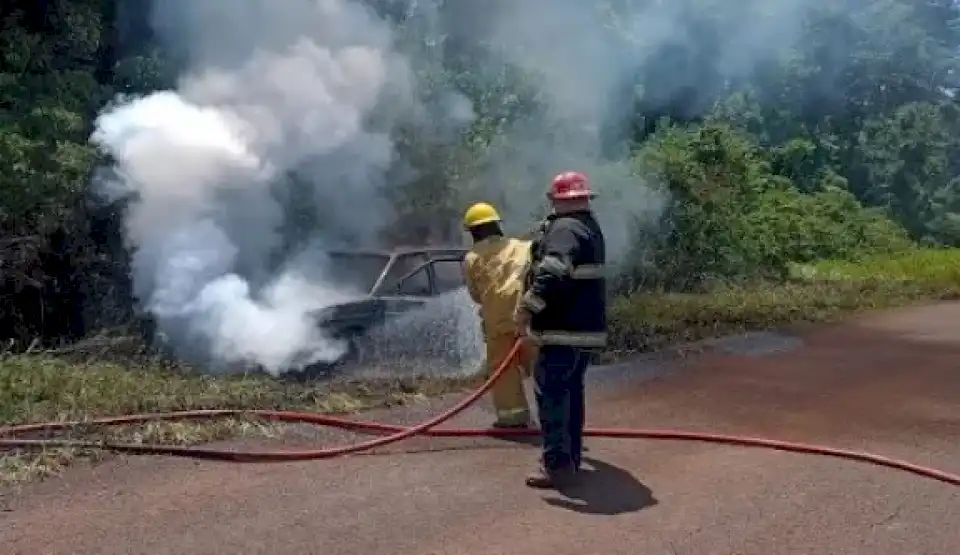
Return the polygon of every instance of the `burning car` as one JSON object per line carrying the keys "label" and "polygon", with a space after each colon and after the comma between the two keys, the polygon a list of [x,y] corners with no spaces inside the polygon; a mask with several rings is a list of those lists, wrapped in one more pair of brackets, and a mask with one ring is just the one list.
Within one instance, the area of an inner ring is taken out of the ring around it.
{"label": "burning car", "polygon": [[[347,341],[349,348],[347,353],[334,364],[341,365],[362,360],[369,352],[371,335],[383,335],[383,330],[392,326],[401,328],[393,334],[404,333],[407,337],[406,345],[393,345],[391,350],[423,351],[430,346],[436,347],[436,334],[450,333],[452,313],[444,307],[443,299],[463,290],[465,285],[462,264],[468,249],[459,247],[416,247],[386,251],[364,250],[327,252],[330,271],[329,279],[335,282],[348,283],[366,293],[362,298],[321,309],[314,314],[318,325],[331,337]],[[429,318],[411,318],[410,315],[419,311],[431,313]],[[307,373],[314,375],[319,370],[328,370],[331,364],[322,369],[316,368],[308,369]],[[470,306],[471,317],[476,311]]]}

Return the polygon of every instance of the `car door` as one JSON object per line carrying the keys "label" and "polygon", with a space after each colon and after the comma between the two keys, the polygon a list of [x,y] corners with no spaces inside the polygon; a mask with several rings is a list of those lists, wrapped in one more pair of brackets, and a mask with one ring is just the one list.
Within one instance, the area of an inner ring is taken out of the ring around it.
{"label": "car door", "polygon": [[396,316],[413,308],[423,306],[433,294],[433,284],[427,257],[422,254],[401,255],[391,268],[386,279],[381,298],[384,304],[385,316]]}
{"label": "car door", "polygon": [[445,256],[432,259],[429,263],[431,270],[433,282],[433,295],[440,295],[457,290],[465,286],[465,280],[463,264],[463,258],[454,256]]}

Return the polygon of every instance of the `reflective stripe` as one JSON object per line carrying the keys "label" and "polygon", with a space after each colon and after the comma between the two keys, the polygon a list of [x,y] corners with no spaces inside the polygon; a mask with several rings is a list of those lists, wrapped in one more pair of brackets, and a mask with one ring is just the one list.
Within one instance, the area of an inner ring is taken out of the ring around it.
{"label": "reflective stripe", "polygon": [[585,280],[600,279],[604,278],[605,268],[603,264],[585,264],[575,267],[571,273],[571,278],[577,280]]}
{"label": "reflective stripe", "polygon": [[552,256],[547,256],[538,264],[538,269],[550,274],[560,277],[566,276],[569,273],[570,267],[559,258]]}
{"label": "reflective stripe", "polygon": [[538,313],[546,308],[546,304],[544,300],[528,291],[528,292],[523,295],[521,303],[533,313]]}
{"label": "reflective stripe", "polygon": [[530,411],[525,408],[516,408],[514,409],[504,409],[496,410],[497,420],[506,423],[511,423],[515,424],[526,423],[530,417]]}
{"label": "reflective stripe", "polygon": [[591,347],[605,347],[607,342],[607,334],[604,332],[577,332],[557,331],[552,330],[540,332],[531,332],[530,337],[533,342],[538,345],[557,345],[588,348]]}

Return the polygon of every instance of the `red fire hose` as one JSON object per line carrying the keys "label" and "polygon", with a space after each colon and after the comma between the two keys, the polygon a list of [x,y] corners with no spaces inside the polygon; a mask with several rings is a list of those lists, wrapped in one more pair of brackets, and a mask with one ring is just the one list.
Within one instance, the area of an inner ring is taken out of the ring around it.
{"label": "red fire hose", "polygon": [[[518,341],[484,385],[446,412],[412,427],[351,420],[315,413],[262,410],[200,410],[165,413],[132,415],[94,419],[87,421],[40,423],[0,427],[0,448],[25,448],[74,447],[97,448],[126,453],[166,455],[235,462],[285,462],[324,459],[357,453],[397,442],[416,435],[439,437],[459,437],[482,436],[496,437],[537,435],[540,431],[531,429],[489,429],[469,428],[433,429],[438,425],[454,417],[474,403],[487,392],[515,358],[520,345]],[[240,416],[253,416],[274,421],[321,425],[361,432],[389,435],[346,446],[312,450],[284,451],[245,451],[223,450],[198,447],[45,439],[22,439],[11,437],[17,434],[58,431],[78,426],[135,424],[150,421],[201,420]],[[759,438],[688,431],[608,428],[587,428],[583,435],[594,437],[694,441],[835,457],[896,469],[960,487],[960,475],[868,453],[813,445]]]}

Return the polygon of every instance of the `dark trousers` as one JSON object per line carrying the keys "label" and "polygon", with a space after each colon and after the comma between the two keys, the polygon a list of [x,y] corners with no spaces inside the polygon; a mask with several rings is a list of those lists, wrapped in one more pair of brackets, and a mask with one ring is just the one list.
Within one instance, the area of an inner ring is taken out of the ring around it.
{"label": "dark trousers", "polygon": [[564,346],[545,345],[540,348],[534,371],[535,393],[543,441],[543,466],[550,471],[572,465],[578,468],[582,459],[583,431],[585,420],[585,374],[591,354],[583,349]]}

